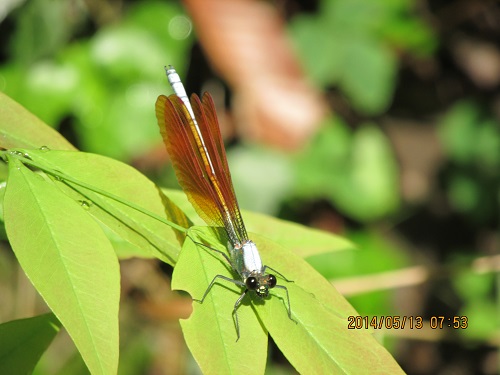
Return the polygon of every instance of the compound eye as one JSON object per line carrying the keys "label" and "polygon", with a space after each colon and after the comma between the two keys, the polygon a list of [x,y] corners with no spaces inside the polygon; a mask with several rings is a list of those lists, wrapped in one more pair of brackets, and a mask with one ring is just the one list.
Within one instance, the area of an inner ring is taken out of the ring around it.
{"label": "compound eye", "polygon": [[256,290],[258,286],[258,283],[256,278],[254,277],[248,277],[245,282],[246,285],[248,289],[252,290]]}
{"label": "compound eye", "polygon": [[274,288],[276,286],[277,282],[277,280],[275,276],[271,274],[269,275],[268,276],[268,284],[269,288]]}

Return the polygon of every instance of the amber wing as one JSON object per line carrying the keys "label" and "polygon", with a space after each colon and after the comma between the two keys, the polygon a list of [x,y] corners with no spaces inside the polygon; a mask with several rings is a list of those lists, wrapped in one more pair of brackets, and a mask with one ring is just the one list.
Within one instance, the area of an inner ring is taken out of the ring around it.
{"label": "amber wing", "polygon": [[201,101],[195,93],[191,97],[191,103],[198,127],[192,119],[181,99],[175,95],[165,96],[160,94],[156,103],[156,115],[162,136],[173,165],[178,181],[199,215],[210,226],[224,226],[232,244],[241,243],[248,239],[234,191],[228,166],[224,146],[220,132],[214,104],[210,94],[205,93]]}

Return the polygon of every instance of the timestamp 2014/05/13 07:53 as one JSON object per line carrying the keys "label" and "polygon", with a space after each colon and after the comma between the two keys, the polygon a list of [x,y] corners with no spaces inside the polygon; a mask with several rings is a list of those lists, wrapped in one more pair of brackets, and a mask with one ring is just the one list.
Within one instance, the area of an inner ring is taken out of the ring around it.
{"label": "timestamp 2014/05/13 07:53", "polygon": [[403,329],[407,328],[412,329],[421,329],[427,326],[433,329],[442,329],[446,327],[456,329],[466,329],[468,326],[468,320],[467,316],[455,316],[451,317],[439,316],[433,316],[428,319],[430,320],[424,320],[422,316],[382,316],[349,316],[347,329],[369,329],[370,327],[374,329]]}

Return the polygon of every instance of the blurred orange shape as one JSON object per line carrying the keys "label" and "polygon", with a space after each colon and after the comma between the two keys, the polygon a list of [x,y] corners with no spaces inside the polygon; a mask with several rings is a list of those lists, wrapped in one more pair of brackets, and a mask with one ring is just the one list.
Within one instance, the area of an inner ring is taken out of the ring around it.
{"label": "blurred orange shape", "polygon": [[314,133],[320,121],[326,112],[326,106],[323,96],[307,79],[300,65],[286,34],[285,24],[275,8],[263,1],[243,0],[185,0],[185,4],[193,19],[199,39],[210,61],[218,72],[231,86],[235,95],[233,110],[238,123],[242,126],[244,135],[254,140],[288,149],[298,148]]}

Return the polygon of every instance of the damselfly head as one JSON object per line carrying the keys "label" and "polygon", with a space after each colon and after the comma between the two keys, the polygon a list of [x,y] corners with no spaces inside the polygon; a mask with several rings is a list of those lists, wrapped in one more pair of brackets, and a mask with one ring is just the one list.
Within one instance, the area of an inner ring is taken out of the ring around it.
{"label": "damselfly head", "polygon": [[258,296],[262,298],[266,298],[269,294],[269,290],[275,287],[277,282],[276,277],[270,273],[266,275],[258,275],[249,277],[245,280],[245,284],[248,289],[255,291]]}

